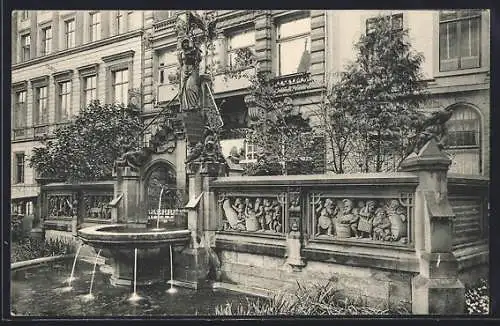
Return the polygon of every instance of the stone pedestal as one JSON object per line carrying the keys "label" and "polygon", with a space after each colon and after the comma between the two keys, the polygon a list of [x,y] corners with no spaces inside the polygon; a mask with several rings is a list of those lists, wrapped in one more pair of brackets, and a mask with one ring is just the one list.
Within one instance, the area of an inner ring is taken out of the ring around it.
{"label": "stone pedestal", "polygon": [[432,139],[416,154],[411,154],[401,165],[403,171],[413,172],[417,173],[419,180],[415,198],[415,247],[419,262],[420,273],[412,281],[412,313],[417,314],[463,314],[465,301],[463,284],[458,280],[458,263],[452,251],[453,235],[452,225],[454,218],[454,214],[447,197],[447,173],[451,160],[438,147],[436,141]]}
{"label": "stone pedestal", "polygon": [[[137,286],[165,282],[169,281],[170,275],[169,247],[158,248],[138,249],[137,256]],[[128,249],[123,249],[109,250],[112,252],[104,252],[105,256],[113,257],[109,259],[109,263],[112,273],[110,280],[111,284],[118,286],[133,286],[134,276],[135,252],[133,248]]]}

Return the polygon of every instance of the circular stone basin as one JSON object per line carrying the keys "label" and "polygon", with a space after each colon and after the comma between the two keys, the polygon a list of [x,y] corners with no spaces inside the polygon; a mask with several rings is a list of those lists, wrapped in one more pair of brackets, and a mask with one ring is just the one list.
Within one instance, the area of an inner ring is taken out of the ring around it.
{"label": "circular stone basin", "polygon": [[190,241],[191,233],[189,230],[171,230],[167,229],[161,230],[153,230],[149,228],[141,227],[132,227],[128,225],[118,224],[113,225],[97,226],[92,226],[78,230],[78,236],[83,242],[96,248],[120,247],[125,248],[156,248],[171,244],[181,243]]}
{"label": "circular stone basin", "polygon": [[[191,240],[191,232],[187,230],[174,230],[164,229],[160,230],[123,224],[114,225],[101,225],[84,228],[78,231],[78,237],[83,243],[91,246],[96,250],[102,250],[101,256],[105,257],[106,265],[110,266],[112,273],[110,281],[114,285],[131,285],[134,279],[134,270],[137,270],[136,284],[150,284],[167,280],[170,273],[170,258],[169,246],[173,247],[177,246],[184,247]],[[173,257],[175,261],[175,253],[173,252]]]}

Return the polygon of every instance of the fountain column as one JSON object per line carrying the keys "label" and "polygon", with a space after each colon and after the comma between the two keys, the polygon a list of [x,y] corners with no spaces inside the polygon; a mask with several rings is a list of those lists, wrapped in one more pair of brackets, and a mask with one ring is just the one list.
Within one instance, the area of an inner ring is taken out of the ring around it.
{"label": "fountain column", "polygon": [[122,223],[139,222],[140,210],[140,179],[139,172],[134,171],[131,167],[127,166],[118,168],[116,172],[117,174],[114,197],[116,198],[122,195],[122,198],[118,204],[117,221],[115,222]]}
{"label": "fountain column", "polygon": [[464,314],[464,286],[458,278],[458,262],[452,251],[453,235],[453,221],[455,217],[447,196],[447,172],[451,161],[444,152],[440,150],[435,140],[431,139],[419,150],[418,154],[413,153],[402,162],[401,167],[403,171],[413,172],[418,175],[419,181],[415,197],[415,246],[416,254],[419,260],[420,273],[412,279],[412,314]]}

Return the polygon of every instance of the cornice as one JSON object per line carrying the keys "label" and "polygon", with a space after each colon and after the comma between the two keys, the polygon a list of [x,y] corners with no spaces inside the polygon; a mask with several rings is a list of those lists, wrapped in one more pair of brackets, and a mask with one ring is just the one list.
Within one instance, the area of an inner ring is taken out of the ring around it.
{"label": "cornice", "polygon": [[66,49],[43,56],[34,58],[30,60],[12,65],[12,73],[16,70],[28,67],[37,64],[47,62],[52,60],[61,58],[65,56],[78,53],[89,50],[95,49],[102,46],[108,45],[142,35],[145,32],[142,29],[130,32],[103,39],[95,42],[89,43],[84,44],[79,46],[68,49]]}

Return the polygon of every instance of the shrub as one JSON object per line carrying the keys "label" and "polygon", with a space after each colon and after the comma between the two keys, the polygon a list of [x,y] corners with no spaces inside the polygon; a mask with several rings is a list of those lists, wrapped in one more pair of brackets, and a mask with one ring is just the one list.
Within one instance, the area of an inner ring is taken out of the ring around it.
{"label": "shrub", "polygon": [[74,246],[70,243],[65,242],[61,240],[51,240],[45,241],[41,239],[29,238],[24,238],[19,241],[13,243],[11,249],[11,263],[29,260],[43,257],[47,257],[67,254],[74,253]]}
{"label": "shrub", "polygon": [[465,303],[466,313],[473,314],[489,314],[489,285],[487,281],[481,278],[476,284],[466,288],[465,295]]}
{"label": "shrub", "polygon": [[23,229],[23,215],[17,214],[12,214],[11,217],[11,236],[13,241],[19,241],[23,239],[26,235]]}

